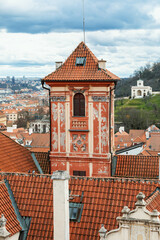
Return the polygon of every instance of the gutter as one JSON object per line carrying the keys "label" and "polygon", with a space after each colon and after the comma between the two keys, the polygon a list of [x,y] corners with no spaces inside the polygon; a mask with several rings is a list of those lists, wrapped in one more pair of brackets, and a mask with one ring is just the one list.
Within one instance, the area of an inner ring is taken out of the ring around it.
{"label": "gutter", "polygon": [[[45,87],[44,84],[45,83],[43,79],[41,79],[42,88],[48,91],[49,91],[49,107],[50,121],[50,148],[49,152],[50,154],[51,148],[51,101],[50,94],[51,96],[50,92],[50,88]],[[51,167],[49,154],[48,154],[49,166],[49,172],[51,175]]]}
{"label": "gutter", "polygon": [[117,81],[114,81],[114,87],[110,89],[109,98],[109,152],[111,155],[111,177],[112,175],[112,158],[113,158],[111,150],[111,109],[112,111],[111,106],[111,99],[112,101],[111,94],[113,90],[115,90],[117,83]]}

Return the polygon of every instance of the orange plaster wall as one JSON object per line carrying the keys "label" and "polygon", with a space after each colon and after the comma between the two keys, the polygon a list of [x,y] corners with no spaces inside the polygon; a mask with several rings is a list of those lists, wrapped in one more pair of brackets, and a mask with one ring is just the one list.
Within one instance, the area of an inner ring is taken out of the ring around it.
{"label": "orange plaster wall", "polygon": [[73,175],[73,171],[86,171],[86,176],[89,176],[89,164],[87,161],[86,163],[82,162],[81,161],[77,162],[70,161],[70,165],[69,163],[70,169],[70,175]]}
{"label": "orange plaster wall", "polygon": [[51,105],[51,150],[57,152],[58,152],[58,103],[54,102],[52,102]]}
{"label": "orange plaster wall", "polygon": [[93,162],[93,169],[92,176],[95,177],[107,177],[111,176],[110,171],[110,163],[108,162],[98,162],[100,163],[96,162]]}
{"label": "orange plaster wall", "polygon": [[99,153],[99,118],[98,120],[99,114],[99,103],[95,102],[93,104],[93,152],[95,153]]}
{"label": "orange plaster wall", "polygon": [[66,150],[66,140],[65,125],[65,105],[64,101],[63,104],[61,101],[60,106],[60,152],[65,152]]}

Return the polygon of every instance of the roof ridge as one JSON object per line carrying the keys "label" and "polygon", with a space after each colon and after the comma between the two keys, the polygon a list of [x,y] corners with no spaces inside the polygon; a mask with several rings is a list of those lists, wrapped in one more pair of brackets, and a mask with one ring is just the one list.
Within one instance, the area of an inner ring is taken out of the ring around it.
{"label": "roof ridge", "polygon": [[[98,180],[107,181],[111,180],[114,181],[131,182],[143,182],[141,183],[148,182],[153,182],[158,183],[156,182],[160,183],[160,180],[158,179],[144,178],[146,179],[131,177],[118,177],[120,176],[114,177],[94,177],[78,176],[70,176],[71,179],[75,179]],[[52,174],[45,174],[29,173],[7,172],[0,172],[0,175],[5,176],[23,176],[38,177],[42,177],[51,178]]]}

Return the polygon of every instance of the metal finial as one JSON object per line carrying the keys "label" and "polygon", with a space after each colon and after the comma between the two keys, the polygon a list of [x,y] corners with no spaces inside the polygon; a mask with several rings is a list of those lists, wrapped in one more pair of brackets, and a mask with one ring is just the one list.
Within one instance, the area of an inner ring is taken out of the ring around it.
{"label": "metal finial", "polygon": [[85,42],[85,19],[84,6],[84,0],[83,1],[83,30],[84,40],[84,44]]}

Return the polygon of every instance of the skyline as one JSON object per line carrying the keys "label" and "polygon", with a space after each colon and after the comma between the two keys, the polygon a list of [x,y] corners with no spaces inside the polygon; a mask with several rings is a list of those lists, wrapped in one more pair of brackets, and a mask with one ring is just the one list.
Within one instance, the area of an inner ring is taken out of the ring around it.
{"label": "skyline", "polygon": [[[60,0],[55,2],[40,0],[30,0],[23,2],[19,0],[15,0],[14,3],[10,0],[5,1],[0,0],[1,7],[0,12],[0,47],[1,51],[0,62],[0,77],[8,76],[33,76],[42,78],[55,70],[55,61],[65,61],[72,52],[83,39],[83,14],[82,10],[83,6],[82,1],[68,1]],[[159,44],[160,40],[160,15],[159,17],[160,5],[155,0],[151,1],[145,0],[146,1],[114,0],[111,2],[103,0],[97,1],[85,0],[85,8],[86,44],[98,59],[102,58],[107,60],[107,69],[120,77],[128,77],[136,70],[148,63],[152,63],[160,61],[160,48]]]}

